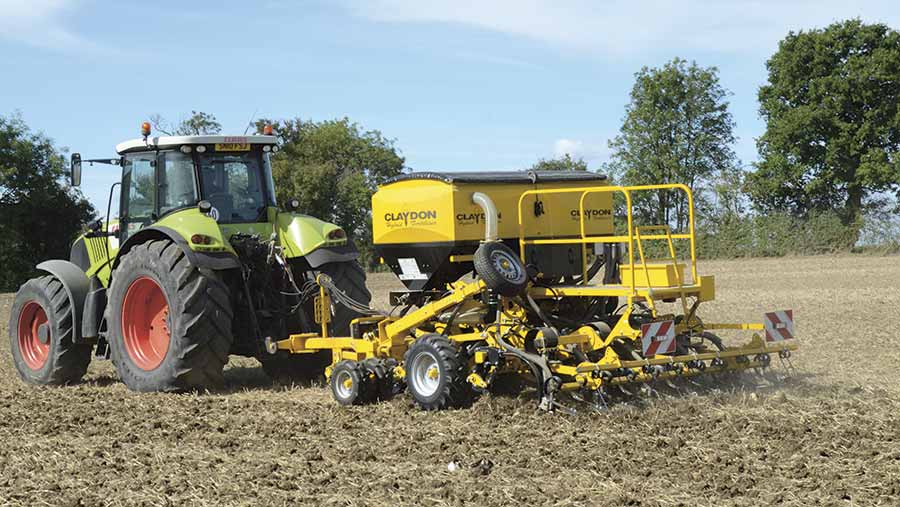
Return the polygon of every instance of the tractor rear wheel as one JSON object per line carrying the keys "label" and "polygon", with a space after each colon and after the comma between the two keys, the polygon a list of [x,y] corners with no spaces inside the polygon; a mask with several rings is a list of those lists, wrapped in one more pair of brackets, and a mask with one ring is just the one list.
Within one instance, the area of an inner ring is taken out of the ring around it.
{"label": "tractor rear wheel", "polygon": [[215,273],[192,265],[179,246],[169,240],[157,240],[138,245],[125,254],[114,272],[107,307],[108,338],[113,362],[121,379],[128,388],[137,391],[178,391],[216,387],[224,382],[222,371],[227,362],[232,340],[231,327],[233,315],[227,288]]}
{"label": "tractor rear wheel", "polygon": [[[265,373],[274,380],[286,384],[304,382],[323,378],[325,368],[331,363],[332,353],[328,350],[312,354],[282,354],[260,357],[259,359]],[[318,271],[329,276],[336,287],[353,300],[365,305],[371,301],[371,294],[366,286],[366,273],[356,260],[346,262],[323,264]],[[352,320],[363,315],[332,299],[332,320],[329,326],[329,336],[345,337],[350,335],[350,324]],[[302,330],[300,332],[319,332],[318,328]],[[310,322],[314,321],[313,316],[309,315]]]}
{"label": "tractor rear wheel", "polygon": [[44,276],[26,281],[17,292],[11,311],[9,326],[10,346],[15,367],[20,377],[27,383],[43,385],[59,385],[77,382],[84,376],[91,359],[92,345],[73,343],[72,307],[67,294],[60,280],[52,276]]}

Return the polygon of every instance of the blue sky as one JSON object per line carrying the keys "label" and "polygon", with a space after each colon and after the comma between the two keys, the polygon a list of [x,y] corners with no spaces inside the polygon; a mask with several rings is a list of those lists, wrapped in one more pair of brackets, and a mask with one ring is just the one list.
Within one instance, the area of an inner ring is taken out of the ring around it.
{"label": "blue sky", "polygon": [[[418,170],[509,170],[526,168],[538,159],[570,152],[597,168],[608,156],[607,142],[619,128],[635,72],[643,66],[659,66],[676,56],[719,67],[722,84],[734,94],[730,98],[739,140],[735,150],[745,165],[756,160],[755,140],[764,128],[757,114],[756,90],[765,80],[765,61],[788,31],[823,26],[852,16],[900,27],[900,3],[888,1],[818,1],[728,0],[632,1],[469,0],[203,1],[0,0],[0,115],[18,111],[33,128],[89,158],[111,156],[118,141],[138,137],[139,124],[155,112],[175,122],[197,109],[215,114],[228,132],[242,132],[251,116],[321,120],[345,116],[395,139],[409,166]],[[98,209],[105,209],[108,187],[119,178],[114,167],[86,167],[82,188]]]}

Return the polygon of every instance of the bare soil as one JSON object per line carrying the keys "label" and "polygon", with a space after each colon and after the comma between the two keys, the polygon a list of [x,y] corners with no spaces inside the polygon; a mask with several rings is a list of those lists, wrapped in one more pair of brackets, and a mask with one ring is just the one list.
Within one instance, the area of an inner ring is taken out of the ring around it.
{"label": "bare soil", "polygon": [[[4,323],[0,354],[0,505],[463,505],[761,505],[899,505],[900,496],[900,258],[816,257],[703,263],[702,272],[718,276],[717,300],[700,309],[707,320],[761,319],[763,311],[793,307],[803,348],[793,356],[798,375],[774,384],[749,373],[714,384],[715,380],[614,404],[606,413],[551,414],[536,412],[531,397],[485,396],[469,409],[426,414],[413,409],[406,397],[370,407],[339,408],[324,387],[274,387],[251,360],[233,358],[226,373],[229,384],[225,392],[179,395],[131,393],[118,381],[109,362],[95,361],[83,384],[62,388],[37,388],[20,383],[9,358],[6,324],[12,295],[0,295],[0,322]],[[384,306],[388,289],[399,285],[389,274],[372,275],[371,288]]]}

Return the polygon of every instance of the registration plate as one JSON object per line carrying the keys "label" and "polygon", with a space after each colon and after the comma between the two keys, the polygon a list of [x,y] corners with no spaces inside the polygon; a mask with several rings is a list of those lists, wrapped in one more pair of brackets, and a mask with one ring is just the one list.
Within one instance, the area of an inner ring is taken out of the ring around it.
{"label": "registration plate", "polygon": [[250,143],[216,143],[215,146],[215,151],[250,151]]}

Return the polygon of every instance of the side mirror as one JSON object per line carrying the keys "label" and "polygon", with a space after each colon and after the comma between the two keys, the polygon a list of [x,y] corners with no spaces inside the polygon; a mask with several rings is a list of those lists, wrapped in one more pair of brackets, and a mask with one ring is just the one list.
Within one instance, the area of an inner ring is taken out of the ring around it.
{"label": "side mirror", "polygon": [[71,157],[70,178],[71,186],[76,187],[80,186],[81,181],[82,165],[81,155],[78,153],[73,153]]}

